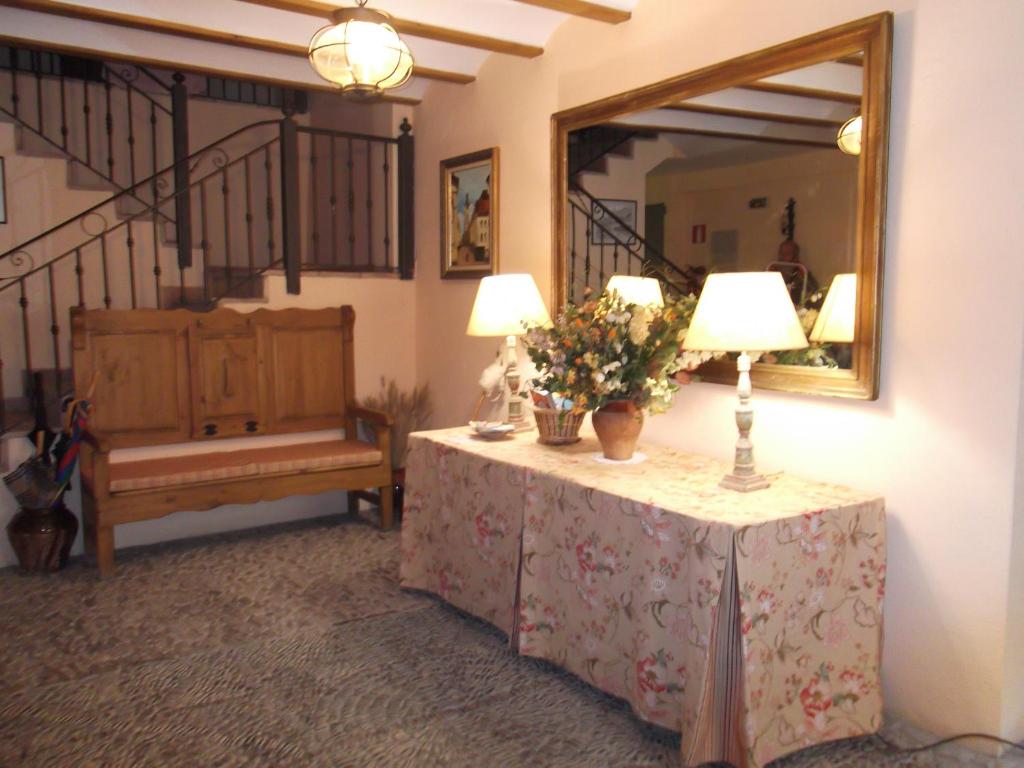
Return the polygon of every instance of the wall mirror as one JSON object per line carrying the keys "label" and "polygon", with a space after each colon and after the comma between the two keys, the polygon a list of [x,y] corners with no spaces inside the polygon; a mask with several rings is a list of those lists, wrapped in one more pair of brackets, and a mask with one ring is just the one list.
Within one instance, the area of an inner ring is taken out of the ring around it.
{"label": "wall mirror", "polygon": [[[612,274],[644,274],[660,279],[664,293],[698,293],[706,275],[712,271],[781,271],[812,344],[799,352],[767,352],[753,368],[752,383],[761,388],[864,399],[878,397],[883,245],[892,25],[892,13],[881,14],[553,115],[555,302],[579,301],[587,288],[599,292]],[[735,384],[736,370],[728,360],[706,364],[700,372],[705,380]]]}

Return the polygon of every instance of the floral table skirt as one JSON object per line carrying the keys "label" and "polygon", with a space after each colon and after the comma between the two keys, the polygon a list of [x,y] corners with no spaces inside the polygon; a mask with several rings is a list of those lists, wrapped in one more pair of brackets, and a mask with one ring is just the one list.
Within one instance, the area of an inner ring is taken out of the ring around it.
{"label": "floral table skirt", "polygon": [[685,764],[722,760],[741,766],[760,766],[788,752],[825,741],[873,732],[882,724],[879,675],[885,566],[883,499],[844,488],[780,476],[769,489],[742,495],[716,486],[728,466],[705,457],[645,445],[645,463],[611,466],[593,460],[600,448],[590,434],[578,445],[555,449],[537,444],[533,432],[492,444],[455,429],[414,434],[410,440],[402,536],[402,585],[431,592],[506,631],[517,652],[553,661],[606,692],[626,699],[641,718],[681,733]]}

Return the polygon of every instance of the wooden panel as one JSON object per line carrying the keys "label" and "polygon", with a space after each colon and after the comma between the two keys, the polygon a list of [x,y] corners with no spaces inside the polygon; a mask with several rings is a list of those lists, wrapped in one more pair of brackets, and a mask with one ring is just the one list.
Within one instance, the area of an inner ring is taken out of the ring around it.
{"label": "wooden panel", "polygon": [[98,373],[90,422],[91,429],[111,436],[111,443],[114,447],[175,442],[188,438],[189,411],[186,351],[184,334],[174,328],[93,333],[89,340],[89,368]]}
{"label": "wooden panel", "polygon": [[304,326],[276,324],[264,328],[267,354],[268,429],[272,432],[287,432],[342,427],[346,404],[343,333],[336,311],[332,311],[334,323],[309,324]]}
{"label": "wooden panel", "polygon": [[192,369],[192,423],[193,437],[199,439],[232,436],[266,431],[266,420],[263,405],[264,383],[260,373],[259,354],[256,329],[247,323],[244,328],[208,329],[198,323],[190,327],[190,353]]}

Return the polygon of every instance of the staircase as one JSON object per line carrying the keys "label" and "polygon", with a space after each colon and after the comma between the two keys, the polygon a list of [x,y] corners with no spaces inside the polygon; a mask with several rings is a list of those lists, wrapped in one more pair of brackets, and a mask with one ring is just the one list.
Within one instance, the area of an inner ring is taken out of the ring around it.
{"label": "staircase", "polygon": [[101,200],[0,255],[0,433],[26,427],[28,384],[40,372],[48,394],[50,419],[56,414],[55,397],[71,391],[69,308],[186,308],[206,311],[226,297],[260,299],[263,275],[278,268],[286,273],[290,293],[299,293],[301,271],[394,272],[407,279],[412,277],[412,137],[406,121],[398,138],[298,126],[292,115],[247,125],[194,152],[188,152],[186,94],[179,75],[170,87],[142,68],[131,78],[96,61],[84,66],[46,52],[15,52],[6,73],[0,70],[0,120],[14,124],[18,153],[58,159],[67,163],[67,188],[103,192]]}
{"label": "staircase", "polygon": [[584,188],[584,175],[607,173],[610,157],[632,157],[635,140],[657,139],[657,133],[649,131],[636,131],[615,126],[598,125],[572,132],[569,137],[568,244],[569,248],[568,275],[569,301],[580,302],[588,290],[599,294],[610,276],[615,274],[640,275],[657,278],[668,292],[680,295],[699,292],[703,282],[703,274],[691,267],[675,264],[604,203]]}

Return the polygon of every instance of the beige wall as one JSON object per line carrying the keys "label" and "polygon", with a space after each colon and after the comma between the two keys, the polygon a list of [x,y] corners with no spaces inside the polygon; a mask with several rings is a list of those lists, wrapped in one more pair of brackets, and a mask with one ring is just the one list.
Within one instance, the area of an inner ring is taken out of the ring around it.
{"label": "beige wall", "polygon": [[[1024,264],[1008,234],[1022,218],[1018,127],[1024,119],[1024,101],[1007,97],[1006,85],[1024,77],[1018,32],[1024,25],[1024,6],[1015,0],[991,0],[982,7],[962,0],[852,0],[848,2],[723,0],[712,4],[641,0],[630,22],[614,27],[576,19],[560,27],[537,60],[491,56],[474,84],[461,88],[436,84],[417,110],[418,377],[446,394],[438,409],[438,424],[460,424],[471,409],[480,368],[489,360],[493,342],[462,335],[477,284],[438,279],[438,160],[495,145],[501,147],[501,270],[532,272],[545,292],[550,288],[550,116],[554,112],[890,8],[896,11],[881,398],[868,403],[759,392],[754,437],[763,466],[885,493],[889,516],[889,575],[884,666],[885,694],[890,713],[942,734],[976,729],[1021,738],[1020,724],[1003,720],[1021,680],[1006,679],[1022,650],[1009,646],[1007,605],[1020,605],[1020,583],[1012,598],[1009,581],[1024,317]],[[722,386],[698,383],[682,392],[672,412],[649,421],[644,438],[725,458],[732,454],[734,393]],[[971,179],[985,179],[985,195]]]}

